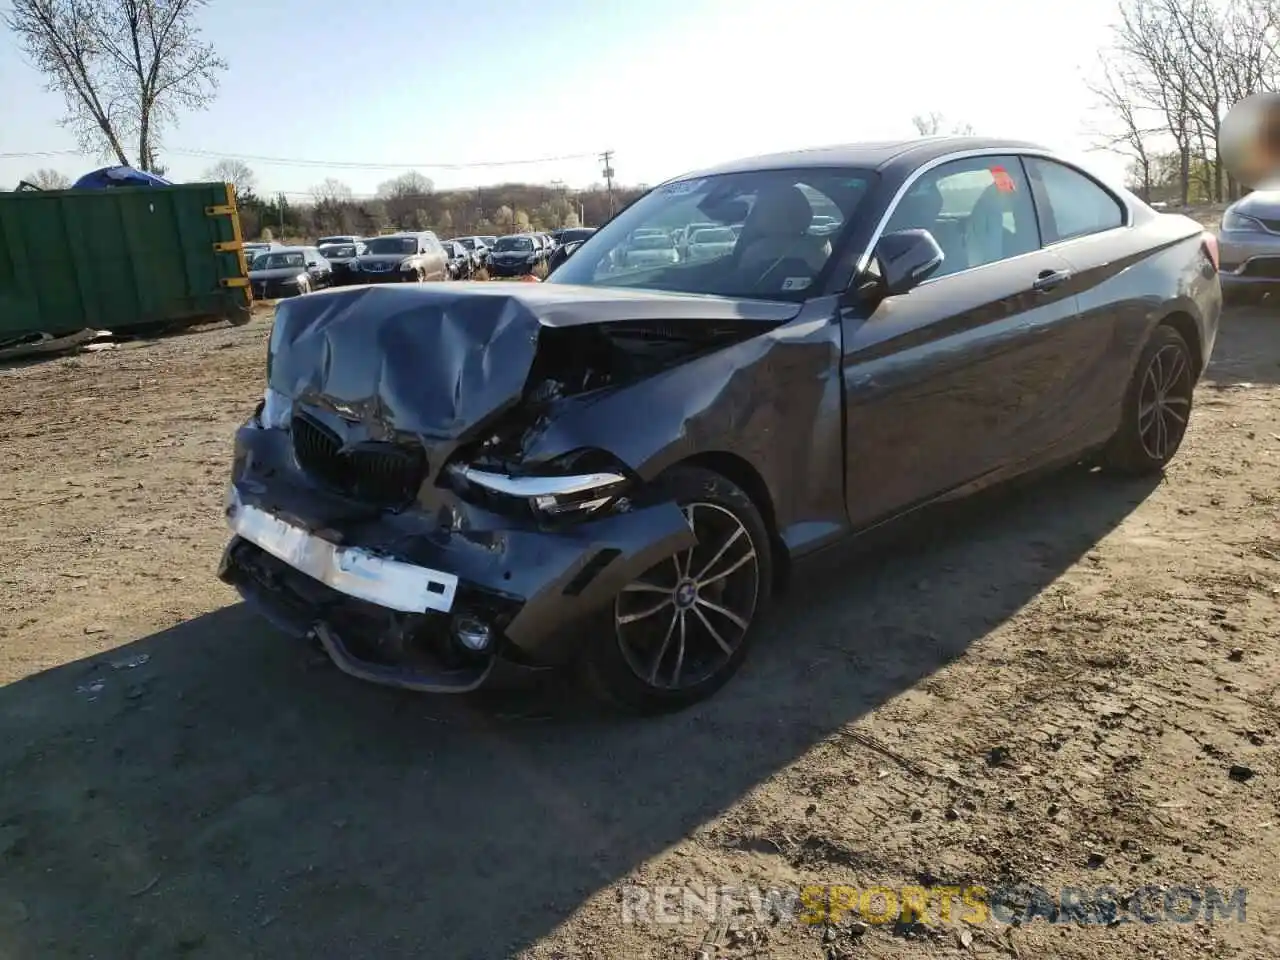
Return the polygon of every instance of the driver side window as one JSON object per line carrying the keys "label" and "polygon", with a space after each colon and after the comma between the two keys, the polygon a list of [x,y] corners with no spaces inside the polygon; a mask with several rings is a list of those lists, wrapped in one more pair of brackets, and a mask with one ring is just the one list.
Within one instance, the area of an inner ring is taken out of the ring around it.
{"label": "driver side window", "polygon": [[1020,160],[1015,156],[986,156],[946,162],[922,175],[902,197],[886,226],[886,233],[910,229],[927,229],[934,237],[944,254],[943,264],[930,280],[1038,250],[1040,242],[1034,206]]}

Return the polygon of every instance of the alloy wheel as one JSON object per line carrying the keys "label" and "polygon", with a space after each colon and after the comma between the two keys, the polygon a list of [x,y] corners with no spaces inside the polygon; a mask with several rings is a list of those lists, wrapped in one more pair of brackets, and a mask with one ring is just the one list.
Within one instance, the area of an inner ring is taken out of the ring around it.
{"label": "alloy wheel", "polygon": [[1153,354],[1143,378],[1138,400],[1138,430],[1143,449],[1151,459],[1163,462],[1171,457],[1180,443],[1187,426],[1191,405],[1192,383],[1190,366],[1185,349],[1179,344],[1169,343]]}
{"label": "alloy wheel", "polygon": [[623,658],[633,673],[651,688],[670,691],[687,689],[711,678],[732,660],[745,639],[755,612],[760,586],[759,560],[750,531],[732,511],[713,503],[695,502],[681,508],[699,541],[693,547],[657,565],[622,590],[614,605],[615,632]]}

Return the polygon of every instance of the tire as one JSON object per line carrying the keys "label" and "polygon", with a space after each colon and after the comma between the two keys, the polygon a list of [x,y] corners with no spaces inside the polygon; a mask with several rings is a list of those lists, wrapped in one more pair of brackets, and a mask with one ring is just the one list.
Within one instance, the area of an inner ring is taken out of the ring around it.
{"label": "tire", "polygon": [[[637,713],[658,713],[682,709],[710,697],[734,676],[745,660],[758,621],[770,601],[773,574],[770,536],[758,509],[746,492],[723,476],[699,467],[677,466],[656,481],[681,507],[704,540],[688,552],[663,560],[623,590],[600,618],[600,631],[592,631],[581,661],[583,678],[592,693],[611,706]],[[689,589],[697,573],[706,574],[701,588]],[[683,565],[694,577],[676,577]]]}
{"label": "tire", "polygon": [[1172,326],[1162,325],[1155,329],[1140,355],[1132,378],[1124,396],[1121,424],[1103,451],[1099,463],[1105,471],[1119,475],[1136,476],[1158,473],[1170,462],[1182,443],[1190,416],[1197,373],[1192,367],[1192,354],[1184,338]]}

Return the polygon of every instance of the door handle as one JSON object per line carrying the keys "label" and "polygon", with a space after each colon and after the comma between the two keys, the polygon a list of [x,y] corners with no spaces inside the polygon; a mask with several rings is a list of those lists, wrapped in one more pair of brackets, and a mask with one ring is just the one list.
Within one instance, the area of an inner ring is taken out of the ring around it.
{"label": "door handle", "polygon": [[1033,289],[1039,292],[1046,292],[1056,287],[1071,277],[1071,270],[1046,270],[1039,273],[1033,284]]}

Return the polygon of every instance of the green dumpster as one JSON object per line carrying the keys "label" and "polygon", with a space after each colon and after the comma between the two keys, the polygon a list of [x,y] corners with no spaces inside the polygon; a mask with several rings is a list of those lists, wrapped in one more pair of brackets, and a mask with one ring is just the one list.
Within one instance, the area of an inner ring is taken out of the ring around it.
{"label": "green dumpster", "polygon": [[237,324],[249,321],[251,301],[234,190],[229,184],[207,183],[168,186],[0,193],[0,345],[39,333],[59,336],[85,329],[119,332],[151,326],[221,318]]}

